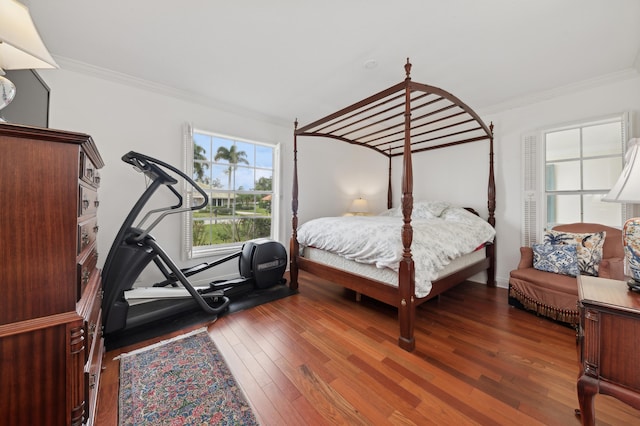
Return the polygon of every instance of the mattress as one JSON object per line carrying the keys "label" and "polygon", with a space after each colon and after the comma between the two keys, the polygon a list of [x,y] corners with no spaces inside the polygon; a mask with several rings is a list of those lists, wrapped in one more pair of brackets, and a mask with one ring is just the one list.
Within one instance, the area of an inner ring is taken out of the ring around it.
{"label": "mattress", "polygon": [[[368,264],[352,261],[334,253],[311,247],[300,246],[300,250],[301,256],[313,261],[327,265],[338,269],[356,274],[372,279],[384,282],[394,287],[398,287],[398,273],[390,268],[379,268],[372,264]],[[482,260],[486,257],[486,248],[481,248],[471,253],[464,255],[453,260],[437,273],[437,279],[445,277],[464,268]],[[415,295],[420,298],[427,296],[431,290],[431,283],[421,283],[416,281]]]}

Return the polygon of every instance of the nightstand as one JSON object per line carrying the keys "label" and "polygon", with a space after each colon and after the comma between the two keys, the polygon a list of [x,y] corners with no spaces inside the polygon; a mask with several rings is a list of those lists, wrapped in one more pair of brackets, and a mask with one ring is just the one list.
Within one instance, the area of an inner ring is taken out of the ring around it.
{"label": "nightstand", "polygon": [[630,291],[625,281],[621,281],[587,276],[578,276],[578,283],[580,318],[580,327],[579,336],[581,372],[577,382],[578,396],[583,425],[593,425],[595,421],[594,397],[598,393],[609,395],[640,410],[640,294]]}

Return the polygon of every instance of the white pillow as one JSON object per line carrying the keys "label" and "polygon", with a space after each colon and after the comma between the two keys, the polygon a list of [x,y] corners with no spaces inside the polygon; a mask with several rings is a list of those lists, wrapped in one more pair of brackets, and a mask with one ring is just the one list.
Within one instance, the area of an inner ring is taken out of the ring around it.
{"label": "white pillow", "polygon": [[420,201],[414,203],[412,214],[412,219],[428,219],[440,217],[445,210],[451,205],[445,202],[439,201]]}
{"label": "white pillow", "polygon": [[[418,202],[414,202],[412,213],[412,220],[421,219],[430,219],[440,217],[445,210],[450,207],[450,204],[442,201],[420,201]],[[403,216],[401,207],[396,207],[387,210],[379,214],[379,216],[397,217],[401,217]]]}
{"label": "white pillow", "polygon": [[379,213],[379,216],[396,217],[402,216],[400,209],[397,206],[396,208],[392,208]]}

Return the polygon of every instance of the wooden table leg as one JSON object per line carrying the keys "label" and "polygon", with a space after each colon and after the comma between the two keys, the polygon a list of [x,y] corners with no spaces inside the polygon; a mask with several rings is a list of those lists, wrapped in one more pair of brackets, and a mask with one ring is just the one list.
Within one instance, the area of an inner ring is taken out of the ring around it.
{"label": "wooden table leg", "polygon": [[579,378],[577,384],[578,397],[579,401],[581,418],[582,425],[591,426],[595,425],[595,415],[594,398],[598,390],[598,381],[592,377],[582,374]]}

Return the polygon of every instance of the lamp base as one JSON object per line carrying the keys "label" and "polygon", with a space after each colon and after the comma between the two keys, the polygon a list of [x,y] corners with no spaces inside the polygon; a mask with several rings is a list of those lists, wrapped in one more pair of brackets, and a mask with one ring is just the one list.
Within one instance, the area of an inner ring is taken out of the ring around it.
{"label": "lamp base", "polygon": [[632,278],[627,281],[627,285],[630,291],[640,292],[640,282]]}
{"label": "lamp base", "polygon": [[16,92],[16,88],[13,82],[12,82],[4,76],[0,75],[0,109],[6,107],[14,99]]}
{"label": "lamp base", "polygon": [[640,218],[631,218],[626,221],[623,227],[623,242],[627,271],[630,277],[628,284],[629,288],[635,291],[640,291]]}

